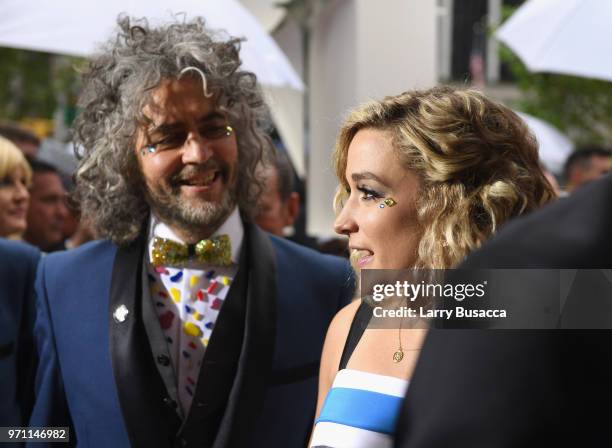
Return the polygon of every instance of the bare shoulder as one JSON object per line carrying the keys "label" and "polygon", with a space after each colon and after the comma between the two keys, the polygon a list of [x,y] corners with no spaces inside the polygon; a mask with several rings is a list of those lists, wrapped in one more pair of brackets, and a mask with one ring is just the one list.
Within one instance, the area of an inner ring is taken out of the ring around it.
{"label": "bare shoulder", "polygon": [[[342,308],[334,317],[330,325],[325,339],[335,346],[340,345],[340,351],[342,351],[352,323],[361,302],[360,300],[354,300],[349,304]],[[340,357],[338,356],[338,362]]]}
{"label": "bare shoulder", "polygon": [[333,319],[328,329],[324,346],[322,361],[322,368],[333,379],[337,371],[342,353],[350,328],[351,324],[360,305],[360,300],[355,300],[340,310]]}
{"label": "bare shoulder", "polygon": [[333,319],[328,329],[323,349],[319,375],[319,385],[316,414],[318,416],[321,410],[323,403],[332,384],[338,369],[341,356],[350,328],[352,322],[361,302],[360,300],[355,300],[340,310]]}

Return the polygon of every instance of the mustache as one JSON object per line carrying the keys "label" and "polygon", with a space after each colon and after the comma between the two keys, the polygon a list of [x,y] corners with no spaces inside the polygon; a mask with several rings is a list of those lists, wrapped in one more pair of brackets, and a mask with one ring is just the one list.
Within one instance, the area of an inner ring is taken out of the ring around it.
{"label": "mustache", "polygon": [[219,171],[222,176],[225,176],[228,171],[228,167],[212,159],[201,165],[187,165],[170,179],[170,183],[174,186],[178,186],[189,179],[195,177],[214,171]]}

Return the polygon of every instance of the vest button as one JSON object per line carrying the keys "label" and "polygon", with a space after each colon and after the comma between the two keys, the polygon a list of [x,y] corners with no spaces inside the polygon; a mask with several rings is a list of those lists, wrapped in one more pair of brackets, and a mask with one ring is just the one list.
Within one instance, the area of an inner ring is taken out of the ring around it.
{"label": "vest button", "polygon": [[164,366],[168,366],[170,364],[170,360],[168,356],[166,355],[158,355],[157,357],[157,361],[160,365]]}

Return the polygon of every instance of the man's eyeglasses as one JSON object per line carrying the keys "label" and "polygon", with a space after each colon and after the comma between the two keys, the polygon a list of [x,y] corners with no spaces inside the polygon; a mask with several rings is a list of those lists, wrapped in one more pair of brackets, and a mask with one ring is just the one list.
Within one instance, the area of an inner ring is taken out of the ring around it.
{"label": "man's eyeglasses", "polygon": [[[178,148],[184,144],[188,136],[188,132],[184,128],[165,132],[155,132],[155,134],[162,134],[163,136],[146,145],[140,150],[142,156],[153,153]],[[210,141],[226,138],[234,134],[234,129],[228,124],[218,125],[208,123],[201,126],[198,130],[200,137]]]}

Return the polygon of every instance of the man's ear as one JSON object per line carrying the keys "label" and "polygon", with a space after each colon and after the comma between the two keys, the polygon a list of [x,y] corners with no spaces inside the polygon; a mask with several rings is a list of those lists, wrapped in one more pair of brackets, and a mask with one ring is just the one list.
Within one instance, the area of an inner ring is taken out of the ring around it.
{"label": "man's ear", "polygon": [[292,192],[287,200],[285,204],[286,214],[285,226],[292,226],[296,220],[299,214],[300,206],[300,197],[298,192]]}

